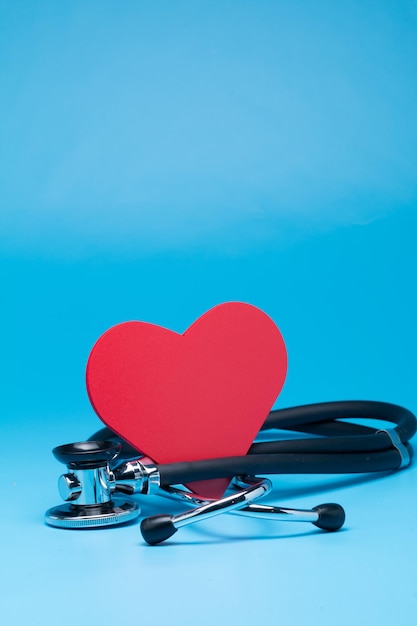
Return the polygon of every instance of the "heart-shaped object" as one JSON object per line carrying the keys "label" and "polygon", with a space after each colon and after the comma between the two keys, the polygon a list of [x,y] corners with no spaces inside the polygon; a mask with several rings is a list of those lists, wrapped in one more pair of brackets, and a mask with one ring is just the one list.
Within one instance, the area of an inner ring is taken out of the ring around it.
{"label": "heart-shaped object", "polygon": [[[286,349],[281,333],[273,321],[259,309],[251,305],[237,302],[230,302],[216,306],[197,319],[182,335],[162,327],[138,321],[127,322],[112,327],[99,338],[88,359],[86,377],[88,394],[94,409],[103,422],[131,445],[159,463],[166,463],[245,455],[268,414],[284,383],[287,367]],[[220,497],[227,486],[228,480],[193,483],[193,490],[206,497]]]}

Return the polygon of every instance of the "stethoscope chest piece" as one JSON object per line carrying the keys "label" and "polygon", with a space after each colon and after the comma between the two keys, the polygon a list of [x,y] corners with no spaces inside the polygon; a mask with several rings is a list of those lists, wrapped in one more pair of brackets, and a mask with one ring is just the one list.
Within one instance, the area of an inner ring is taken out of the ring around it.
{"label": "stethoscope chest piece", "polygon": [[67,502],[48,510],[45,515],[45,520],[49,525],[61,528],[94,528],[126,523],[135,519],[140,515],[140,507],[131,499],[111,494],[114,489],[114,478],[109,467],[109,461],[117,455],[121,446],[110,442],[81,442],[57,447],[53,451],[55,457],[60,461],[66,464],[68,472],[60,476],[58,486],[61,497]]}

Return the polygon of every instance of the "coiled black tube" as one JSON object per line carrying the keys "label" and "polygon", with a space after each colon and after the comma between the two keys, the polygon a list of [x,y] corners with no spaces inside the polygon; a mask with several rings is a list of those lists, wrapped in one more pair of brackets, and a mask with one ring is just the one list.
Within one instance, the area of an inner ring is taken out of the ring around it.
{"label": "coiled black tube", "polygon": [[[245,456],[172,463],[159,466],[162,486],[247,474],[253,475],[266,474],[338,474],[376,472],[394,470],[400,467],[405,459],[388,432],[359,424],[340,421],[354,418],[378,420],[395,424],[395,430],[407,453],[411,457],[412,449],[408,442],[417,431],[417,419],[411,411],[395,404],[369,401],[343,401],[313,404],[271,411],[263,426],[262,431],[279,429],[306,433],[311,437],[254,443]],[[109,429],[103,429],[93,435],[90,439],[118,439]],[[133,458],[138,451],[124,443],[122,453],[123,458]]]}

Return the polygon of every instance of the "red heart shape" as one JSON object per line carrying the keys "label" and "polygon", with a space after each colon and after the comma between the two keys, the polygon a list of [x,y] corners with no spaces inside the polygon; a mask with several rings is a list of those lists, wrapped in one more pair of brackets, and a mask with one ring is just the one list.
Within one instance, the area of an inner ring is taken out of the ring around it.
{"label": "red heart shape", "polygon": [[[105,424],[132,445],[159,463],[197,460],[246,454],[270,410],[284,383],[287,366],[286,350],[283,338],[275,323],[258,308],[244,303],[231,302],[216,306],[194,322],[182,335],[159,326],[137,321],[126,322],[112,327],[99,338],[88,359],[86,377],[88,394],[95,411]],[[208,497],[219,497],[226,487],[228,481],[211,481],[211,489],[206,481],[203,493]]]}

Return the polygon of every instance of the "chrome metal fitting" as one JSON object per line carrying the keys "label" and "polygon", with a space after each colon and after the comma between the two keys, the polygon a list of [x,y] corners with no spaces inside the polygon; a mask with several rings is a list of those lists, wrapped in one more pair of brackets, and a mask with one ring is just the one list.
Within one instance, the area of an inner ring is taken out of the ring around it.
{"label": "chrome metal fitting", "polygon": [[406,445],[402,441],[396,429],[394,428],[389,428],[387,429],[381,429],[376,432],[378,433],[386,433],[390,439],[394,448],[396,449],[400,456],[401,461],[398,469],[402,469],[410,465],[411,461],[411,455]]}
{"label": "chrome metal fitting", "polygon": [[112,475],[113,483],[113,490],[131,495],[135,494],[150,495],[155,495],[160,490],[160,476],[158,468],[152,464],[145,465],[139,460],[128,461],[113,470]]}

